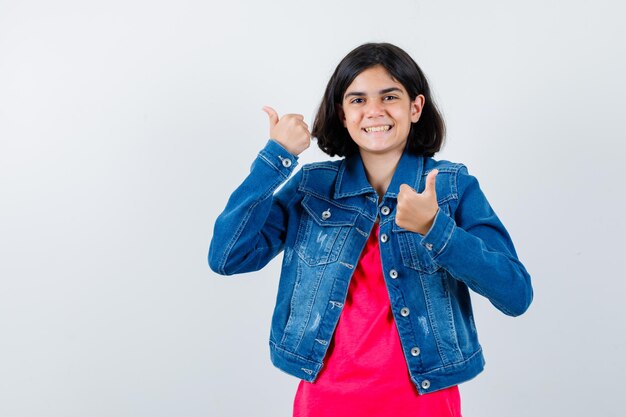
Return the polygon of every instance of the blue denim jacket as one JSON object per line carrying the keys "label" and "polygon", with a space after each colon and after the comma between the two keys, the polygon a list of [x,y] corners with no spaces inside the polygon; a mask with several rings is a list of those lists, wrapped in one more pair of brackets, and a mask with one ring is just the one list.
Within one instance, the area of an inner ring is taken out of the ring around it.
{"label": "blue denim jacket", "polygon": [[[379,243],[383,270],[394,316],[410,376],[420,393],[433,392],[473,378],[484,368],[484,360],[473,317],[468,288],[488,298],[495,307],[512,317],[521,314],[529,307],[533,294],[529,274],[518,259],[509,235],[487,201],[477,182],[464,165],[404,153],[386,193],[380,201],[367,179],[359,154],[341,160],[306,164],[278,191],[297,165],[297,158],[271,139],[253,162],[249,175],[230,197],[225,209],[216,221],[208,258],[210,266],[217,273],[227,275],[259,270],[284,249],[278,293],[270,331],[270,351],[273,364],[283,371],[310,382],[314,381],[319,373],[345,301],[351,277],[375,222],[380,219]],[[399,186],[404,182],[419,192],[424,191],[426,174],[434,168],[438,169],[436,188],[439,210],[428,233],[424,236],[401,228],[394,221]]]}

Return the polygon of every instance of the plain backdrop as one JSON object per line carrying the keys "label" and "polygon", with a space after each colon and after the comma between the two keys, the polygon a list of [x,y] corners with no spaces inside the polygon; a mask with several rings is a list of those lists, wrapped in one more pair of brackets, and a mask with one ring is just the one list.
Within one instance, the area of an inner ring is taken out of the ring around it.
{"label": "plain backdrop", "polygon": [[[268,120],[260,107],[271,104],[280,114],[300,112],[311,125],[327,81],[340,59],[358,44],[371,41],[393,42],[411,54],[426,73],[449,128],[446,145],[436,158],[466,163],[511,234],[520,257],[533,277],[535,301],[526,314],[515,319],[504,316],[478,295],[473,294],[477,324],[487,363],[485,372],[460,387],[465,417],[538,416],[623,416],[626,362],[624,245],[626,108],[625,7],[620,1],[387,1],[200,1],[196,0],[0,1],[0,417],[110,417],[289,416],[298,380],[274,368],[269,361],[268,336],[282,255],[260,272],[223,278],[208,270],[206,257],[215,219],[268,137]],[[304,163],[326,158],[314,144],[299,160]]]}

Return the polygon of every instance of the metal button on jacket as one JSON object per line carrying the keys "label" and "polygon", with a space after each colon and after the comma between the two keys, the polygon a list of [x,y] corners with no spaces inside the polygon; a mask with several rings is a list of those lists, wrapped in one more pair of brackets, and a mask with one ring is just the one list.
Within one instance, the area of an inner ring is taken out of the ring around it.
{"label": "metal button on jacket", "polygon": [[291,160],[287,158],[283,158],[282,161],[282,165],[287,168],[289,168],[292,164]]}
{"label": "metal button on jacket", "polygon": [[413,347],[411,350],[411,354],[412,356],[416,356],[420,355],[421,351],[419,347]]}
{"label": "metal button on jacket", "polygon": [[382,243],[386,243],[388,240],[388,236],[386,234],[382,234],[380,237]]}
{"label": "metal button on jacket", "polygon": [[432,250],[433,246],[431,243],[426,243],[425,245],[428,250]]}
{"label": "metal button on jacket", "polygon": [[331,217],[331,214],[330,209],[328,209],[322,213],[322,218],[325,220]]}
{"label": "metal button on jacket", "polygon": [[389,271],[389,275],[392,279],[396,279],[398,276],[398,272],[394,269],[393,269]]}
{"label": "metal button on jacket", "polygon": [[389,207],[385,206],[384,205],[381,209],[381,213],[384,215],[388,215],[390,212],[390,211]]}
{"label": "metal button on jacket", "polygon": [[421,387],[424,389],[428,389],[430,386],[430,381],[428,380],[424,380],[423,382],[422,380]]}
{"label": "metal button on jacket", "polygon": [[405,307],[401,309],[400,313],[403,317],[407,317],[408,316],[410,312],[409,308]]}

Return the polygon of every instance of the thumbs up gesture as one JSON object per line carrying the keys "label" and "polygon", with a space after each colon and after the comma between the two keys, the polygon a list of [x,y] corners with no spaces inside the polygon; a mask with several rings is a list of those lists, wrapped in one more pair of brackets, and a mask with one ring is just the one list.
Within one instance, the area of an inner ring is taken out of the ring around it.
{"label": "thumbs up gesture", "polygon": [[292,154],[297,156],[310,146],[310,139],[311,135],[309,131],[308,126],[304,121],[303,115],[297,114],[287,114],[280,118],[275,110],[268,106],[262,108],[269,115],[270,129],[270,137],[278,142],[288,151]]}
{"label": "thumbs up gesture", "polygon": [[435,187],[435,178],[439,171],[435,169],[430,172],[426,179],[426,185],[423,193],[418,193],[407,184],[402,184],[397,198],[397,204],[395,221],[397,225],[407,230],[425,235],[429,230],[439,209],[437,203],[437,199]]}

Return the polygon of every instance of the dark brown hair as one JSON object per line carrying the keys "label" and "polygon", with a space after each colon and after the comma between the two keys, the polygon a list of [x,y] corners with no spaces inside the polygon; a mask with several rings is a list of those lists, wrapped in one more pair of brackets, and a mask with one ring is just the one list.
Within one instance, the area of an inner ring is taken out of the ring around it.
{"label": "dark brown hair", "polygon": [[317,138],[318,145],[322,151],[330,155],[349,156],[359,149],[343,125],[338,110],[341,106],[346,89],[361,72],[369,68],[380,65],[386,69],[394,80],[402,84],[413,101],[420,94],[424,95],[425,103],[420,118],[417,123],[412,123],[408,137],[408,151],[417,155],[432,156],[441,149],[445,134],[445,125],[433,99],[425,76],[415,61],[403,49],[388,43],[366,43],[356,48],[343,58],[335,70],[329,81],[313,125],[312,136]]}

